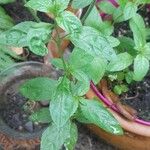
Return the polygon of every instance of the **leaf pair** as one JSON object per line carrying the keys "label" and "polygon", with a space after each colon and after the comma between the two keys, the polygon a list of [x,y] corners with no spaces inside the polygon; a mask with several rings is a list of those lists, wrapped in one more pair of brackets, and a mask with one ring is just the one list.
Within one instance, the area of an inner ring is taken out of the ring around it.
{"label": "leaf pair", "polygon": [[30,21],[25,21],[27,22],[23,22],[17,25],[12,27],[12,28],[7,31],[6,31],[1,34],[0,35],[0,44],[11,46],[23,47],[28,46],[32,52],[38,55],[44,56],[44,55],[48,53],[48,51],[45,45],[46,41],[47,43],[49,38],[50,38],[51,28],[52,30],[52,25],[48,23],[42,23],[44,22],[38,23]]}
{"label": "leaf pair", "polygon": [[53,121],[57,127],[62,127],[68,120],[69,122],[70,117],[75,113],[78,107],[78,101],[72,94],[70,90],[70,81],[66,78],[65,77],[61,79],[54,96],[50,104],[50,113]]}
{"label": "leaf pair", "polygon": [[122,135],[123,133],[123,132],[119,124],[116,120],[107,110],[101,103],[96,100],[89,100],[82,98],[81,98],[78,112],[76,116],[78,121],[82,122],[83,123],[94,124],[98,126],[108,132],[115,134]]}
{"label": "leaf pair", "polygon": [[77,128],[75,124],[73,123],[67,122],[64,126],[59,128],[54,124],[53,124],[45,130],[42,136],[41,143],[41,150],[58,150],[62,148],[62,147],[64,143],[65,148],[68,150],[73,150],[77,140],[77,134],[78,136],[77,129]]}
{"label": "leaf pair", "polygon": [[33,8],[31,9],[37,10],[42,12],[51,13],[55,15],[56,16],[60,15],[58,14],[60,13],[68,7],[69,1],[70,0],[43,0],[45,1],[41,0],[35,0],[37,1],[33,0],[29,0],[26,4],[25,6],[28,7]]}
{"label": "leaf pair", "polygon": [[150,48],[149,43],[146,43],[146,31],[145,24],[143,18],[139,15],[138,14],[136,15],[131,19],[129,23],[130,23],[130,27],[133,33],[134,40],[135,44],[135,48],[138,52],[138,54],[134,60],[134,80],[139,81],[141,81],[143,78],[147,73],[149,69],[149,54]]}

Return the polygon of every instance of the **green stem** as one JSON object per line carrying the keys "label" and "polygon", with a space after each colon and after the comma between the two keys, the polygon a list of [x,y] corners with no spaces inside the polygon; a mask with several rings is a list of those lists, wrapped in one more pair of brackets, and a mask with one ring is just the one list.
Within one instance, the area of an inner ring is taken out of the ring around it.
{"label": "green stem", "polygon": [[84,26],[85,21],[89,15],[91,11],[95,5],[95,4],[97,0],[93,0],[93,1],[88,8],[88,9],[85,14],[82,18],[81,21]]}
{"label": "green stem", "polygon": [[[28,10],[37,22],[41,22],[40,18],[37,16],[37,12],[32,9],[27,7]],[[23,3],[26,4],[27,2],[27,0],[23,0]]]}

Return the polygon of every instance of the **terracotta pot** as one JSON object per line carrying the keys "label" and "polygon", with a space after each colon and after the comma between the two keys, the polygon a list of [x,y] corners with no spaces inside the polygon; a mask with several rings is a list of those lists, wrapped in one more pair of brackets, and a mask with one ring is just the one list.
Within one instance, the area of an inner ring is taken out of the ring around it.
{"label": "terracotta pot", "polygon": [[[111,134],[108,133],[96,126],[92,125],[88,125],[88,128],[101,138],[105,140],[107,142],[122,150],[150,150],[150,126],[148,126],[142,125],[132,121],[130,121],[121,116],[117,113],[109,109],[108,109],[118,121],[124,130],[124,135],[122,136],[118,136]],[[90,89],[90,91],[86,94],[87,98],[92,99],[90,98],[96,97],[95,93]]]}
{"label": "terracotta pot", "polygon": [[[43,76],[54,78],[58,78],[55,76],[57,75],[53,68],[42,63],[36,62],[26,62],[24,63],[19,63],[3,71],[0,75],[0,110],[5,109],[7,105],[7,97],[6,99],[7,92],[10,88],[15,90],[16,94],[18,90],[20,85],[28,79],[31,79],[36,77]],[[36,132],[31,133],[29,132],[21,132],[13,129],[6,124],[2,116],[0,116],[0,145],[4,147],[2,148],[5,150],[13,150],[15,145],[16,146],[20,148],[19,149],[27,148],[29,150],[40,144],[40,140],[39,140],[43,131],[45,128],[42,129]]]}

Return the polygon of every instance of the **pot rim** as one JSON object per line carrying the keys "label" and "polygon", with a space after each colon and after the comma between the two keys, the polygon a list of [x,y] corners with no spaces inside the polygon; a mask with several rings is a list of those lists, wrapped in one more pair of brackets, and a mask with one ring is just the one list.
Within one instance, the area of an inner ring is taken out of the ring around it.
{"label": "pot rim", "polygon": [[[130,121],[121,116],[120,114],[113,110],[109,107],[108,110],[108,112],[109,110],[111,114],[112,112],[112,114],[117,120],[121,126],[124,130],[130,132],[141,136],[150,137],[150,126],[148,126],[141,124],[138,123],[133,121]],[[88,99],[89,98],[90,99],[94,97],[98,97],[98,98],[101,102],[102,101],[100,97],[99,97],[98,96],[93,89],[92,87],[86,95]],[[106,106],[108,106],[105,103],[103,104]]]}
{"label": "pot rim", "polygon": [[[27,66],[28,68],[29,66],[28,70],[32,68],[33,66],[34,71],[38,74],[34,76],[34,75],[29,78],[29,77],[25,79],[29,79],[40,76],[40,75],[45,76],[48,74],[51,75],[51,71],[53,71],[52,68],[53,70],[52,66],[46,65],[46,64],[34,61],[27,61],[29,62],[25,62],[17,63],[9,67],[0,73],[0,76],[3,79],[0,81],[2,84],[2,80],[4,79],[4,85],[8,83],[7,82],[6,77],[7,79],[7,74],[12,71],[14,71],[12,72],[18,71],[19,68],[22,69]],[[31,139],[38,138],[42,135],[44,129],[45,131],[46,127],[44,127],[41,129],[35,132],[29,133],[31,132],[20,132],[14,129],[13,129],[8,125],[4,121],[1,115],[0,118],[0,132],[1,132],[6,135],[19,140]],[[0,92],[1,94],[3,90],[3,87],[6,91],[9,87],[13,85],[10,85],[7,87],[6,88],[1,85]],[[46,75],[42,74],[42,70],[44,74],[43,68],[45,68],[47,72]],[[23,75],[24,71],[23,70],[22,74],[19,74],[20,75],[15,78],[19,78],[22,75]],[[39,67],[37,66],[42,67],[39,70],[34,67],[34,66]],[[15,74],[10,74],[9,73],[8,78],[14,75]],[[8,82],[12,82],[10,81],[13,80],[13,78],[10,78],[8,81]],[[12,69],[15,68],[14,70]]]}

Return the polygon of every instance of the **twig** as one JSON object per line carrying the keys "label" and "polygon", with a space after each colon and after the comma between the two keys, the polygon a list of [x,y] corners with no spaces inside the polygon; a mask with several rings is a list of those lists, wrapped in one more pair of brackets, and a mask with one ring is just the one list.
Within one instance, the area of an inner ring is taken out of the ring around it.
{"label": "twig", "polygon": [[139,92],[137,92],[135,96],[129,97],[128,97],[126,93],[125,98],[127,100],[129,100],[134,99],[138,97],[139,96]]}

